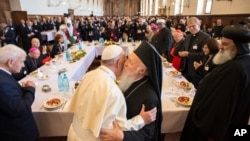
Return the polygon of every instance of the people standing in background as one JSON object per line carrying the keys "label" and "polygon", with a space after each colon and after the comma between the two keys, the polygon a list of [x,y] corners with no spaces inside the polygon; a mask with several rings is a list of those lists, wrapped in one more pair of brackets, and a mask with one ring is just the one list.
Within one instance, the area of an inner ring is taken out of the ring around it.
{"label": "people standing in background", "polygon": [[22,19],[20,21],[20,25],[19,23],[17,32],[18,40],[18,45],[20,45],[24,50],[25,41],[24,43],[25,39],[25,35],[24,32],[26,25],[25,21]]}
{"label": "people standing in background", "polygon": [[109,21],[108,23],[108,27],[106,31],[108,32],[106,32],[107,38],[107,40],[111,40],[117,42],[118,42],[118,41],[120,37],[119,38],[119,33],[117,29],[116,27],[115,29],[115,22],[113,21]]}
{"label": "people standing in background", "polygon": [[145,36],[147,23],[146,23],[144,18],[140,17],[139,16],[138,23],[135,28],[135,37],[134,35],[135,40],[141,40],[139,41],[147,40],[147,38]]}
{"label": "people standing in background", "polygon": [[32,26],[34,30],[35,36],[35,37],[39,39],[40,43],[43,43],[41,32],[42,32],[42,28],[40,24],[37,23],[37,20],[33,20],[33,26]]}
{"label": "people standing in background", "polygon": [[19,73],[24,66],[24,62],[26,57],[26,53],[18,47],[14,45],[6,45],[0,49],[0,96],[1,94],[0,103],[0,141],[36,141],[39,136],[39,132],[36,125],[32,112],[31,107],[34,101],[35,97],[35,82],[31,81],[22,82],[22,86],[13,78],[12,73]]}
{"label": "people standing in background", "polygon": [[167,61],[172,62],[173,67],[177,70],[180,71],[182,71],[183,68],[181,68],[181,64],[183,60],[182,59],[178,54],[179,51],[181,51],[184,41],[185,37],[184,39],[184,33],[180,30],[178,29],[173,32],[173,37],[174,41],[172,47],[170,51],[170,55],[171,55],[169,60]]}
{"label": "people standing in background", "polygon": [[210,33],[213,38],[216,38],[220,39],[222,37],[221,33],[224,27],[222,23],[222,20],[221,19],[217,19],[216,24],[213,28],[212,27],[211,33]]}
{"label": "people standing in background", "polygon": [[183,75],[188,81],[193,83],[195,87],[197,87],[202,77],[196,73],[195,69],[193,65],[194,61],[200,61],[202,58],[203,54],[202,49],[204,42],[210,38],[211,38],[208,34],[200,30],[200,20],[196,17],[190,17],[187,21],[187,26],[190,32],[185,38],[181,51],[178,52],[179,56],[183,58],[183,62],[181,68],[183,68],[182,73]]}
{"label": "people standing in background", "polygon": [[170,53],[169,55],[171,47],[173,41],[171,32],[166,26],[166,21],[163,19],[158,19],[157,21],[158,29],[159,27],[158,33],[154,35],[152,42],[152,44],[153,44],[160,55],[168,60],[170,59]]}
{"label": "people standing in background", "polygon": [[16,41],[15,39],[16,42],[15,45],[17,45],[17,36],[18,32],[17,29],[18,31],[17,27],[18,28],[13,22],[12,18],[8,18],[7,21],[7,25],[9,26],[10,30],[14,32],[15,36]]}
{"label": "people standing in background", "polygon": [[61,24],[63,25],[60,25],[59,30],[56,34],[61,34],[63,37],[63,42],[64,50],[66,50],[70,44],[70,42],[67,37],[65,33],[67,32],[67,26],[65,24]]}
{"label": "people standing in background", "polygon": [[213,63],[213,60],[214,56],[218,53],[219,49],[219,42],[216,40],[212,38],[207,40],[206,40],[202,49],[204,54],[203,58],[199,61],[194,61],[194,67],[197,73],[203,77],[201,78],[203,78],[217,66]]}
{"label": "people standing in background", "polygon": [[92,18],[90,19],[88,19],[87,28],[86,27],[87,33],[87,41],[91,42],[95,40],[95,36],[96,30],[97,27],[95,25]]}
{"label": "people standing in background", "polygon": [[3,46],[9,44],[17,45],[16,44],[16,36],[15,31],[11,30],[9,26],[7,24],[3,23],[0,25],[2,30],[1,29],[0,34],[1,46]]}
{"label": "people standing in background", "polygon": [[151,27],[151,25],[147,25],[146,28],[145,36],[147,39],[147,41],[151,42],[153,35],[154,37],[154,32]]}
{"label": "people standing in background", "polygon": [[175,29],[177,30],[178,29],[182,31],[183,33],[186,32],[186,24],[184,19],[180,19],[178,24],[176,24]]}
{"label": "people standing in background", "polygon": [[97,37],[98,41],[101,37],[102,38],[104,42],[106,39],[106,31],[104,27],[100,27],[100,28],[97,35],[98,39]]}
{"label": "people standing in background", "polygon": [[240,138],[235,138],[236,129],[247,129],[249,125],[250,109],[250,63],[249,46],[248,44],[250,40],[250,30],[234,27],[225,27],[222,31],[222,36],[221,43],[219,47],[220,51],[213,57],[213,62],[218,66],[203,79],[198,88],[186,120],[181,136],[180,141],[220,141],[241,140],[245,140],[244,136],[237,136]]}
{"label": "people standing in background", "polygon": [[32,28],[33,24],[32,22],[28,20],[26,23],[27,23],[27,25],[24,29],[23,31],[24,33],[23,32],[24,37],[23,35],[24,41],[23,39],[24,43],[23,49],[28,53],[31,46],[31,42],[32,38],[36,37],[35,36],[35,32],[33,26]]}

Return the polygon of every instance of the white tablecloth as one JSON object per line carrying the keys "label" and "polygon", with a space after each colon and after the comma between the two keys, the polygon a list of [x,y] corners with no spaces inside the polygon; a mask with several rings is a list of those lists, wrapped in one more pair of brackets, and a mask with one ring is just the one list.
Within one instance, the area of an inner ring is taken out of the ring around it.
{"label": "white tablecloth", "polygon": [[[46,80],[40,80],[33,76],[28,76],[20,81],[32,80],[37,83],[36,92],[36,97],[32,107],[33,114],[40,132],[40,136],[44,137],[49,136],[67,136],[68,128],[72,121],[73,113],[67,112],[68,102],[74,90],[73,88],[76,81],[80,80],[85,73],[95,57],[101,54],[100,50],[104,47],[94,47],[94,45],[86,46],[86,43],[82,48],[88,53],[80,60],[74,63],[70,63],[66,61],[65,57],[60,59],[56,59],[56,65],[45,65],[40,68],[41,72],[49,75],[49,78]],[[179,132],[182,130],[187,114],[189,110],[189,107],[184,107],[176,105],[171,99],[174,97],[185,94],[193,96],[194,90],[191,90],[187,93],[176,85],[180,80],[186,80],[182,77],[174,77],[169,75],[169,71],[174,69],[172,68],[163,68],[164,70],[163,86],[162,93],[162,110],[163,114],[162,129],[162,133],[166,133]],[[71,92],[67,94],[61,93],[58,92],[57,83],[57,71],[65,67],[67,70],[66,74],[69,76],[70,82]],[[67,103],[58,109],[53,110],[49,111],[42,106],[44,102],[50,98],[55,98],[53,97],[58,97]],[[136,48],[128,43],[123,45],[124,50],[127,50],[129,54]],[[47,84],[52,88],[51,92],[46,93],[42,91],[42,86]]]}
{"label": "white tablecloth", "polygon": [[56,32],[55,30],[50,30],[52,31],[45,31],[41,32],[41,33],[43,40],[49,41],[53,41],[55,36]]}

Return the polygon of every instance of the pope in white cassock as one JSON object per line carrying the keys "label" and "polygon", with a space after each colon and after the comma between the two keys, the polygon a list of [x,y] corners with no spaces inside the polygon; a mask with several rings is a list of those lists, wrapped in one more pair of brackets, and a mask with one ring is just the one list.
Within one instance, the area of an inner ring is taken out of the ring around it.
{"label": "pope in white cassock", "polygon": [[127,120],[126,115],[127,110],[126,105],[125,99],[123,94],[119,88],[116,83],[116,77],[121,75],[121,73],[126,57],[121,47],[114,45],[112,45],[107,47],[103,50],[101,64],[98,68],[85,74],[74,95],[70,103],[69,108],[70,111],[74,112],[73,122],[70,127],[68,134],[68,141],[97,141],[101,139],[99,139],[100,129],[103,128],[109,129],[113,128],[113,121],[116,121],[123,130],[138,130],[146,124],[155,120],[156,108],[147,112],[149,114],[141,114],[136,116],[129,120]]}

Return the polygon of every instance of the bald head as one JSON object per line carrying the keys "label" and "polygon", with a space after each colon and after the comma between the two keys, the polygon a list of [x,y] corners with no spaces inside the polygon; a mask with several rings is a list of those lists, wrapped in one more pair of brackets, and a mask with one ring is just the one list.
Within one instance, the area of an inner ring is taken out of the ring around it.
{"label": "bald head", "polygon": [[36,47],[39,48],[40,46],[40,42],[38,38],[33,38],[31,41],[31,45],[32,47]]}

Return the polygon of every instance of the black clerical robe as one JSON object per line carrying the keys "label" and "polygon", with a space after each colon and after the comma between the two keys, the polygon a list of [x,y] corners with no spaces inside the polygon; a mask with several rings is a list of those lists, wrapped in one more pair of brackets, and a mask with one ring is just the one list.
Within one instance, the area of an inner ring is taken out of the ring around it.
{"label": "black clerical robe", "polygon": [[250,55],[244,55],[217,67],[205,77],[199,86],[192,105],[187,118],[181,137],[180,141],[204,141],[210,139],[217,141],[227,141],[230,137],[228,133],[230,132],[230,127],[233,125],[247,125],[249,120],[250,112],[250,62]]}
{"label": "black clerical robe", "polygon": [[155,107],[157,107],[157,117],[156,121],[144,126],[143,128],[138,131],[124,131],[124,141],[161,141],[161,120],[162,114],[161,107],[161,103],[158,98],[151,82],[147,77],[145,77],[140,80],[139,80],[134,83],[125,91],[124,95],[126,100],[127,108],[127,118],[129,119],[139,114],[143,103],[145,106],[145,110],[149,110]]}

